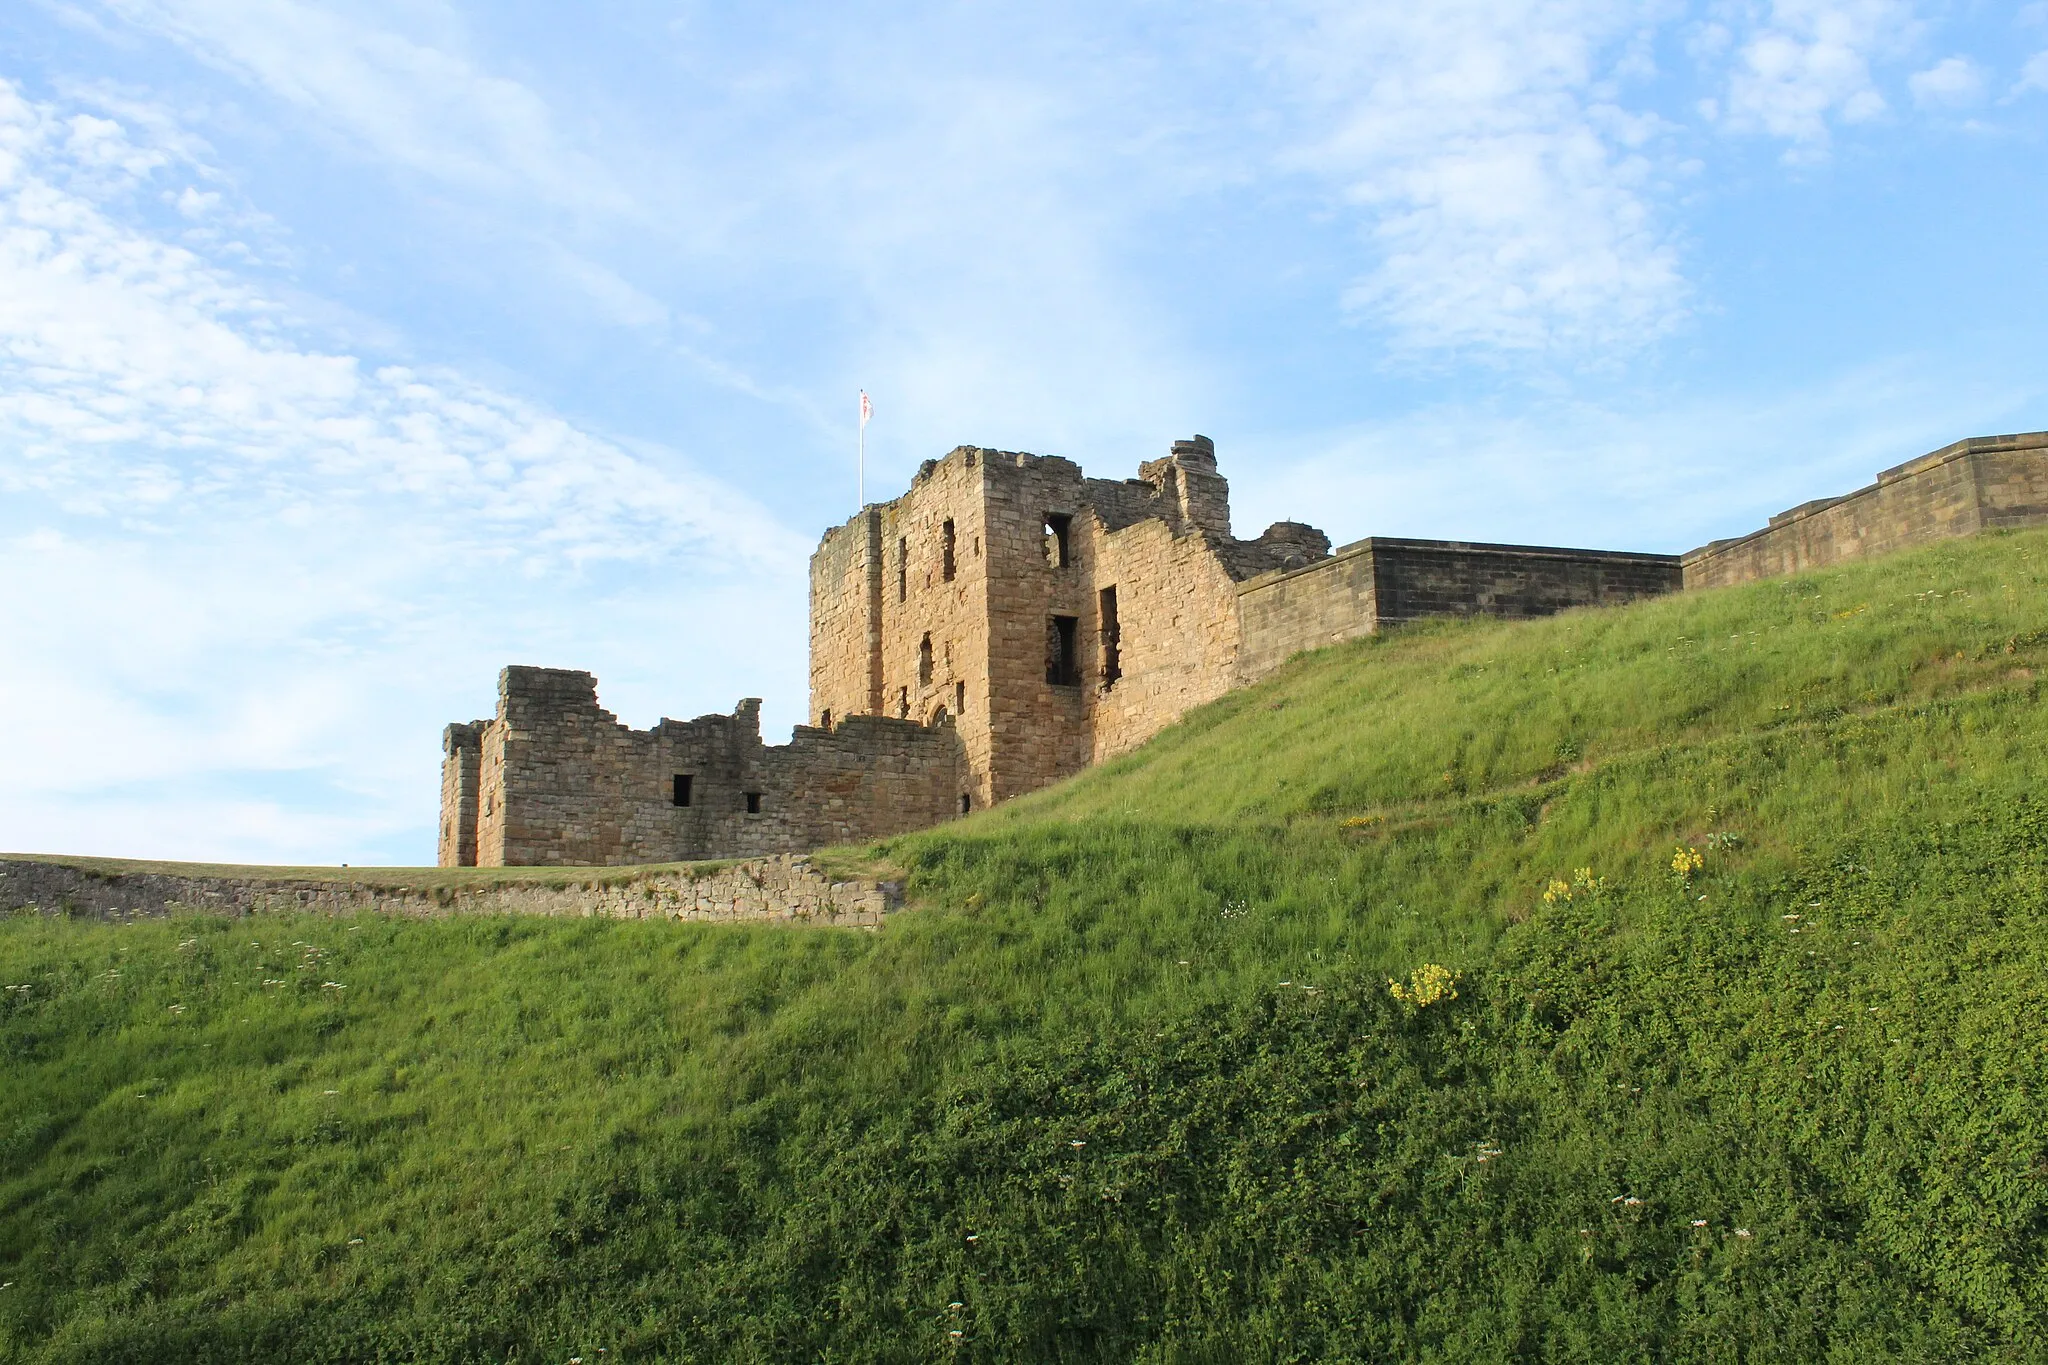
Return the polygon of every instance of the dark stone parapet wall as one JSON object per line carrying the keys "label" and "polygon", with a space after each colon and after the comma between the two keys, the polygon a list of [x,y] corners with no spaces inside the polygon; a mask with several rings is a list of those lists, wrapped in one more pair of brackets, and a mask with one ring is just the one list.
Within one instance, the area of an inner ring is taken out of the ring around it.
{"label": "dark stone parapet wall", "polygon": [[1437,616],[1495,616],[1518,620],[1546,616],[1572,607],[1613,605],[1678,590],[1682,582],[1679,556],[1615,551],[1375,537],[1361,543],[1374,556],[1378,622],[1390,624]]}
{"label": "dark stone parapet wall", "polygon": [[1243,626],[1238,675],[1245,682],[1263,676],[1295,653],[1376,632],[1386,626],[1438,616],[1488,616],[1515,619],[1540,618],[1572,607],[1610,605],[1675,591],[1682,582],[1678,556],[1550,547],[1372,537],[1340,548],[1328,559],[1298,570],[1255,578],[1238,589]]}
{"label": "dark stone parapet wall", "polygon": [[2048,433],[2038,432],[1966,439],[1882,472],[1873,484],[1843,496],[1817,499],[1772,517],[1768,526],[1745,536],[1716,541],[1684,555],[1684,585],[1689,589],[1725,586],[1794,573],[1984,530],[2048,524]]}
{"label": "dark stone parapet wall", "polygon": [[399,869],[361,880],[167,871],[112,868],[95,860],[0,859],[0,912],[32,911],[112,920],[195,912],[234,916],[283,912],[334,914],[378,913],[422,918],[461,914],[510,914],[873,927],[903,903],[901,883],[863,879],[831,880],[802,857],[784,856],[706,869],[658,869],[627,876],[451,883],[430,878],[407,880]]}

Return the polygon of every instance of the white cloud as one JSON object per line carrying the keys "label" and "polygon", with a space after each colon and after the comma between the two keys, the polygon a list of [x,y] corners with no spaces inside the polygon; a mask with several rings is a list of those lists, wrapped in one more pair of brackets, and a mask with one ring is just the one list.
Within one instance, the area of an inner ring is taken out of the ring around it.
{"label": "white cloud", "polygon": [[360,10],[346,14],[303,0],[100,0],[106,10],[129,23],[166,36],[202,59],[241,76],[348,136],[386,162],[482,192],[518,195],[577,213],[621,211],[631,197],[600,163],[574,148],[558,133],[546,102],[524,84],[481,69],[468,57],[367,22]]}
{"label": "white cloud", "polygon": [[1822,155],[1830,145],[1830,120],[1853,124],[1879,118],[1888,107],[1870,72],[1873,55],[1900,50],[1918,29],[1909,0],[1773,0],[1769,19],[1741,45],[1724,100],[1728,124],[1734,131],[1759,132],[1790,140],[1792,160]]}
{"label": "white cloud", "polygon": [[1923,108],[1958,108],[1976,104],[1984,93],[1984,74],[1968,57],[1952,56],[1925,70],[1914,73],[1908,78],[1908,87],[1916,103]]}
{"label": "white cloud", "polygon": [[[662,677],[664,698],[710,711],[773,678],[780,712],[800,705],[803,540],[669,451],[631,450],[464,375],[384,364],[309,343],[285,309],[222,266],[151,234],[128,209],[161,199],[160,182],[205,174],[114,121],[65,115],[0,82],[0,491],[0,636],[17,644],[0,667],[0,750],[9,754],[9,784],[0,797],[0,844],[205,856],[362,859],[365,847],[430,857],[438,724],[486,711],[495,668],[510,660],[607,667],[621,680]],[[700,640],[778,617],[794,646],[738,656],[701,651]],[[220,822],[204,840],[189,837],[200,807]]]}
{"label": "white cloud", "polygon": [[1623,4],[1464,0],[1425,7],[1350,6],[1317,12],[1288,46],[1284,70],[1318,126],[1293,163],[1334,182],[1345,200],[1364,211],[1377,263],[1345,296],[1352,307],[1384,322],[1411,348],[1627,351],[1668,332],[1686,317],[1688,291],[1670,233],[1655,209],[1659,123],[1615,104],[1610,59],[1626,71],[1643,69],[1640,8]]}
{"label": "white cloud", "polygon": [[2034,55],[2023,66],[2020,79],[2014,93],[2030,90],[2048,90],[2048,50]]}

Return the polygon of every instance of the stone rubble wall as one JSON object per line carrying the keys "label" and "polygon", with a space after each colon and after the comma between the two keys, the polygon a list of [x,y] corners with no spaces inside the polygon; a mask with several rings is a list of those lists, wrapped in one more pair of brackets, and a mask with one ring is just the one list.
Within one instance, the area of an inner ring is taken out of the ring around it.
{"label": "stone rubble wall", "polygon": [[[598,705],[592,674],[513,666],[501,673],[498,716],[480,727],[475,866],[609,866],[790,853],[884,837],[930,826],[957,812],[963,779],[959,740],[952,726],[929,727],[882,717],[852,716],[830,730],[799,726],[788,746],[761,744],[757,700],[743,700],[733,714],[664,721],[647,731],[634,731]],[[444,761],[444,793],[462,794],[469,752],[454,734]],[[443,830],[461,828],[460,812],[443,807]],[[443,839],[443,865],[469,865],[449,860],[451,841]],[[687,800],[677,785],[688,778]]]}
{"label": "stone rubble wall", "polygon": [[26,859],[0,859],[0,912],[35,911],[113,919],[197,912],[236,916],[268,912],[377,913],[424,918],[464,914],[515,914],[876,928],[903,903],[901,883],[869,880],[832,881],[799,856],[783,855],[707,870],[659,870],[630,876],[481,882],[471,885],[407,885],[403,880],[344,881],[101,869],[88,865]]}
{"label": "stone rubble wall", "polygon": [[1965,439],[1880,473],[1876,483],[1840,497],[1818,499],[1769,518],[1769,526],[1745,536],[1717,541],[1684,555],[1684,582],[1687,589],[1719,587],[1790,574],[1994,528],[2048,525],[2048,432]]}

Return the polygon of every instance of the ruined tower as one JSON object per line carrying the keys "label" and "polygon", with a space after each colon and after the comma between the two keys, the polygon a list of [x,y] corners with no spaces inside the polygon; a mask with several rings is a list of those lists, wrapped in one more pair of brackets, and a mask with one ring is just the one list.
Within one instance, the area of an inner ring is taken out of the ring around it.
{"label": "ruined tower", "polygon": [[1142,464],[1137,480],[1090,479],[1066,459],[964,447],[922,466],[901,498],[870,506],[826,534],[811,563],[810,719],[827,730],[849,715],[875,714],[957,727],[969,775],[969,804],[978,806],[1028,792],[1140,742],[1184,712],[1235,685],[1238,641],[1237,584],[1261,572],[1303,566],[1328,556],[1329,540],[1313,528],[1282,522],[1254,542],[1231,537],[1227,482],[1217,473],[1213,443],[1200,436],[1175,443],[1170,456]]}

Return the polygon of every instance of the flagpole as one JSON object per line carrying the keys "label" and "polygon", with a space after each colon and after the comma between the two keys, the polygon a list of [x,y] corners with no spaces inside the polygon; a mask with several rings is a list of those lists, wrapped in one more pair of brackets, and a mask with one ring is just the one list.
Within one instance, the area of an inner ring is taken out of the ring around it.
{"label": "flagpole", "polygon": [[864,479],[864,445],[865,427],[871,415],[871,403],[865,390],[860,390],[859,397],[857,491],[861,507],[865,508]]}

